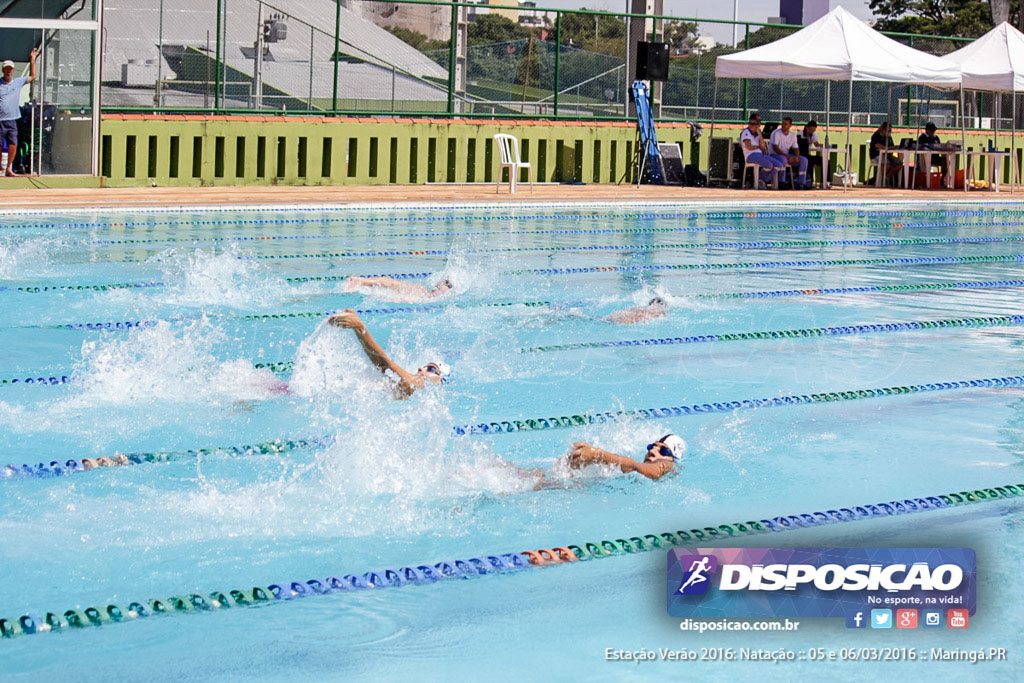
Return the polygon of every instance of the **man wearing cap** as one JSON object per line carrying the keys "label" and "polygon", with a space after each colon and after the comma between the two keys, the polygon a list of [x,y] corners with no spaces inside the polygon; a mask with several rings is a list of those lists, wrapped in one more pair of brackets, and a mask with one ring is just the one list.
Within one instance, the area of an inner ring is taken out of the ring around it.
{"label": "man wearing cap", "polygon": [[428,384],[443,384],[448,380],[451,373],[451,367],[440,361],[429,363],[421,367],[414,373],[410,373],[393,361],[371,335],[354,310],[346,308],[341,313],[330,316],[327,321],[330,325],[353,330],[367,357],[381,373],[392,372],[398,378],[394,388],[395,398],[406,399],[416,390],[424,387]]}
{"label": "man wearing cap", "polygon": [[18,139],[17,124],[21,117],[20,104],[20,96],[22,88],[36,79],[36,57],[38,53],[38,49],[33,49],[29,56],[30,72],[28,77],[13,78],[15,63],[9,59],[2,62],[2,78],[0,78],[0,141],[6,141],[8,145],[8,158],[5,172],[6,176],[15,176],[13,169],[14,158],[17,154]]}
{"label": "man wearing cap", "polygon": [[636,472],[652,480],[658,480],[673,470],[685,451],[686,445],[681,437],[671,433],[648,445],[643,461],[636,461],[631,458],[600,449],[585,442],[573,443],[568,458],[569,466],[576,469],[594,464],[618,467],[622,473]]}

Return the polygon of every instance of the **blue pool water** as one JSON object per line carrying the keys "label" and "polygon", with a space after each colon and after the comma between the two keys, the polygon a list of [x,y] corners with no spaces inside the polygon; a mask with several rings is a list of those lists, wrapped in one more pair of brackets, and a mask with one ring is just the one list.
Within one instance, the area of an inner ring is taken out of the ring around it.
{"label": "blue pool water", "polygon": [[[1024,482],[1024,389],[972,388],[834,402],[754,408],[499,434],[453,434],[452,426],[1023,375],[1024,255],[1024,209],[1017,204],[944,204],[543,207],[7,213],[0,219],[0,466],[155,452],[167,460],[46,477],[0,477],[0,618],[373,571]],[[605,648],[913,646],[1014,647],[1024,634],[1024,616],[1018,607],[1024,505],[1011,501],[751,537],[749,545],[973,546],[979,557],[979,609],[966,633],[852,633],[837,619],[803,624],[800,633],[685,634],[665,612],[662,551],[405,588],[339,592],[290,602],[1,640],[0,676],[19,680],[91,674],[132,680],[444,677],[480,673],[635,679],[680,672],[679,663],[618,664],[604,661]],[[324,326],[322,313],[357,307],[370,330],[405,368],[441,358],[455,367],[451,383],[391,401],[348,331]],[[690,446],[679,474],[655,483],[595,470],[571,474],[561,459],[569,442],[585,440],[630,456],[668,430],[681,434]],[[369,292],[345,293],[345,275],[430,274],[408,282],[455,281],[455,294],[427,302]],[[815,664],[716,663],[709,672],[783,679],[819,672]],[[637,325],[612,325],[602,317],[655,296],[670,302],[667,317]],[[863,332],[850,325],[1000,317],[998,324]],[[845,334],[709,341],[708,335],[833,327]],[[197,451],[283,440],[321,439],[284,452]],[[537,491],[509,465],[551,469],[557,488]],[[963,671],[1012,676],[1022,669],[1011,648],[1011,660]],[[876,677],[876,668],[863,664],[840,669],[845,679]],[[591,344],[697,336],[688,343]]]}

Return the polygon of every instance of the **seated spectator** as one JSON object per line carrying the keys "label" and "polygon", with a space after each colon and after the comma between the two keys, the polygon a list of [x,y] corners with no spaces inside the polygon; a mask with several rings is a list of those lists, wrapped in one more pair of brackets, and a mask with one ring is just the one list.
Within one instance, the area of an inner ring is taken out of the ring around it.
{"label": "seated spectator", "polygon": [[[831,162],[831,157],[825,150],[816,132],[818,125],[815,120],[810,120],[804,127],[802,132],[798,137],[798,142],[802,156],[807,159],[809,178],[809,182],[813,184],[814,172],[815,167],[820,170],[823,183],[831,178],[832,173]],[[819,154],[811,154],[811,150],[817,150]],[[825,166],[824,161],[827,157],[829,165]]]}
{"label": "seated spectator", "polygon": [[872,135],[870,142],[869,156],[873,163],[878,163],[880,173],[882,161],[886,163],[885,178],[886,184],[895,185],[902,170],[902,163],[898,155],[890,154],[880,157],[881,151],[894,148],[895,144],[891,136],[889,122],[882,123]]}
{"label": "seated spectator", "polygon": [[[942,144],[939,138],[936,134],[937,128],[933,122],[928,122],[925,127],[925,132],[920,135],[918,139],[918,150],[931,150],[936,149]],[[931,165],[939,168],[944,180],[947,172],[947,156],[944,154],[933,154],[931,157]],[[924,168],[923,164],[924,158],[919,155],[915,162],[916,169],[921,169],[926,173],[930,172],[931,168]],[[931,183],[925,183],[925,187],[929,187]]]}
{"label": "seated spectator", "polygon": [[770,155],[785,166],[794,168],[796,172],[796,181],[793,185],[794,189],[807,189],[806,178],[806,173],[808,166],[808,160],[800,154],[796,132],[792,130],[792,117],[784,117],[779,128],[773,131],[771,135],[771,142]]}
{"label": "seated spectator", "polygon": [[[759,113],[750,114],[748,126],[741,133],[739,139],[746,163],[755,163],[759,165],[764,173],[777,173],[785,170],[785,164],[776,160],[769,155],[767,146],[761,134],[761,122]],[[761,190],[765,181],[761,181]]]}

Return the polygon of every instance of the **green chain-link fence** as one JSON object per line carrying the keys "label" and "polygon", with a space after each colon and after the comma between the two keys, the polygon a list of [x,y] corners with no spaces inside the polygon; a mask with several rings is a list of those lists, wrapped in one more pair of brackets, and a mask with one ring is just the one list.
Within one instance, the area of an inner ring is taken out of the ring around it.
{"label": "green chain-link fence", "polygon": [[[717,56],[769,43],[796,32],[800,27],[599,12],[461,3],[436,3],[425,0],[271,0],[105,0],[103,108],[108,111],[159,111],[345,114],[407,114],[588,119],[628,118],[628,88],[636,70],[626,49],[629,19],[643,23],[645,38],[666,41],[670,47],[669,80],[655,89],[661,119],[743,121],[752,110],[768,121],[787,115],[799,120],[831,118],[833,125],[845,125],[850,86],[841,82],[720,79],[715,99],[714,67]],[[875,125],[884,120],[915,126],[928,119],[947,126],[958,125],[959,94],[918,87],[855,83],[852,92],[853,125]],[[969,93],[965,105],[968,127],[1010,127],[1010,98]],[[895,39],[936,55],[962,47],[964,39],[894,34]]]}

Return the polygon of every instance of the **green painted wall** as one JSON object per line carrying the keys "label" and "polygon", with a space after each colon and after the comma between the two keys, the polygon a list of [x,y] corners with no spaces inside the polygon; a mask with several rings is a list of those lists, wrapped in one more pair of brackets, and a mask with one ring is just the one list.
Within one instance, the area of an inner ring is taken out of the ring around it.
{"label": "green painted wall", "polygon": [[[151,117],[120,115],[103,119],[100,169],[104,186],[354,185],[495,182],[499,162],[492,136],[498,132],[514,134],[520,140],[523,159],[533,164],[537,182],[611,183],[631,180],[635,130],[630,124],[555,122],[291,117],[169,116]],[[710,125],[694,151],[687,125],[661,124],[658,129],[659,141],[680,144],[685,161],[696,151],[702,168],[706,168]],[[866,152],[871,129],[853,131],[853,166],[862,181],[869,176]],[[967,144],[970,149],[986,148],[992,132],[968,135]],[[738,137],[740,126],[716,126],[715,136]],[[940,132],[942,139],[960,140],[959,131]],[[917,131],[895,129],[894,139],[914,135]],[[834,144],[845,141],[845,129],[832,134]],[[1000,135],[1000,147],[1009,148],[1010,135]],[[1010,164],[1004,163],[1004,178]]]}

